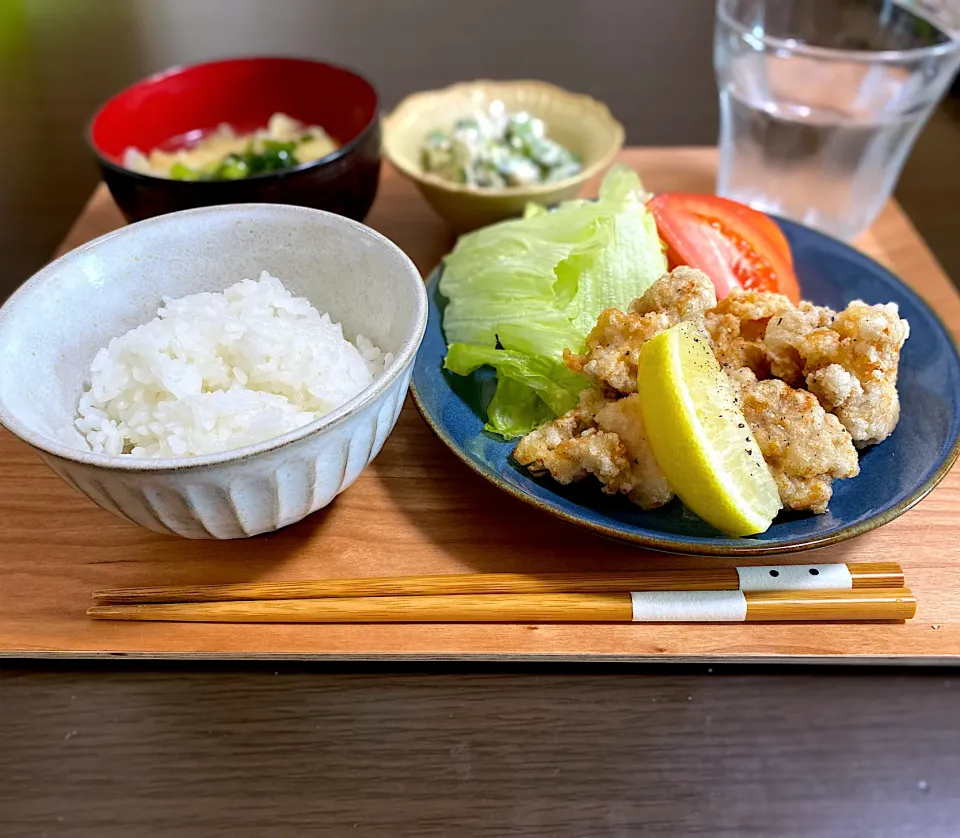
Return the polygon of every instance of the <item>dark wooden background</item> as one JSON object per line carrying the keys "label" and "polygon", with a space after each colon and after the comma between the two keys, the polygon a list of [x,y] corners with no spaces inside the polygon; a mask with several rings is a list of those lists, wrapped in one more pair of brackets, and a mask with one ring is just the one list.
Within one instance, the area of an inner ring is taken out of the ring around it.
{"label": "dark wooden background", "polygon": [[3,676],[0,727],[0,833],[9,838],[48,836],[377,836],[740,836],[951,838],[960,822],[960,676],[943,670],[540,667],[486,667],[238,665],[125,665],[21,666]]}
{"label": "dark wooden background", "polygon": [[[955,670],[465,666],[70,663],[6,662],[0,668],[0,837],[138,838],[142,836],[500,836],[960,836],[960,675]],[[428,0],[0,0],[0,300],[44,262],[97,180],[81,136],[87,118],[104,97],[147,73],[174,64],[242,52],[316,55],[360,68],[377,83],[387,108],[408,92],[477,77],[539,77],[603,98],[624,123],[632,144],[707,144],[716,134],[716,106],[711,64],[711,0],[486,0],[476,3]],[[897,194],[950,272],[960,276],[958,117],[949,103],[932,120],[906,170]]]}

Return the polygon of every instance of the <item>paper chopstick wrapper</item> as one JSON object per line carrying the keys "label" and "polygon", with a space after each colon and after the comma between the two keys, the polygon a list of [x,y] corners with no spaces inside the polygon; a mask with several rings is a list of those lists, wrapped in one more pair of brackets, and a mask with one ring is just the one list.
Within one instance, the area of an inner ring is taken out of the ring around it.
{"label": "paper chopstick wrapper", "polygon": [[854,582],[847,564],[811,564],[809,565],[784,565],[736,567],[740,591],[803,590],[851,590]]}
{"label": "paper chopstick wrapper", "polygon": [[739,590],[699,591],[662,591],[630,592],[634,622],[745,622],[747,615],[747,602],[744,592],[816,590],[851,590],[854,582],[846,564],[819,564],[815,565],[789,565],[738,567]]}

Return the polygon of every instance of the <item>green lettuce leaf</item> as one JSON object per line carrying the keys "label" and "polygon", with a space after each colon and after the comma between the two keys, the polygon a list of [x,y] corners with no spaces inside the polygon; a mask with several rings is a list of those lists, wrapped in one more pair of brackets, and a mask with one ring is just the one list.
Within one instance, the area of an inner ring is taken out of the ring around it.
{"label": "green lettuce leaf", "polygon": [[608,172],[596,201],[571,200],[550,211],[530,204],[523,218],[505,221],[463,236],[445,260],[439,291],[448,299],[443,325],[449,349],[446,367],[464,376],[485,363],[497,368],[499,382],[509,379],[512,383],[495,394],[488,427],[507,437],[521,435],[541,423],[545,405],[551,419],[575,405],[577,392],[588,384],[581,376],[569,372],[562,364],[563,349],[580,351],[599,314],[608,306],[624,309],[667,269],[654,220],[644,205],[647,196],[635,172],[619,165]]}
{"label": "green lettuce leaf", "polygon": [[568,312],[575,311],[574,326],[585,335],[593,328],[600,313],[606,308],[615,307],[624,310],[632,300],[642,295],[668,268],[654,218],[645,205],[646,196],[635,173],[627,169],[615,170],[603,181],[598,202],[616,209],[602,220],[606,242],[580,270],[576,294]]}
{"label": "green lettuce leaf", "polygon": [[497,390],[488,407],[487,429],[508,438],[523,434],[545,421],[568,411],[577,404],[579,393],[589,384],[584,377],[567,369],[561,360],[540,355],[529,355],[513,351],[465,344],[450,344],[444,363],[445,368],[459,375],[468,375],[482,366],[490,366],[496,369],[498,376]]}
{"label": "green lettuce leaf", "polygon": [[497,384],[497,389],[487,408],[488,420],[484,429],[509,439],[526,434],[530,429],[554,418],[554,414],[539,397],[536,391],[520,381],[511,378],[499,377]]}

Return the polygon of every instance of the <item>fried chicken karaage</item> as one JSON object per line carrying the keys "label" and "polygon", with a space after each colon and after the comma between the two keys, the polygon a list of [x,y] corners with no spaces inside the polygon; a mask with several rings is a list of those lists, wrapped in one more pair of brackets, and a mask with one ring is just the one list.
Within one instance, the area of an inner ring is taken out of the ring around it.
{"label": "fried chicken karaage", "polygon": [[645,510],[661,506],[673,498],[674,494],[663,475],[646,440],[638,395],[634,395],[621,399],[606,399],[598,388],[590,388],[581,393],[579,405],[559,418],[546,423],[523,437],[514,450],[513,458],[536,474],[549,473],[557,482],[566,485],[593,475],[603,484],[603,491],[609,494],[623,493]]}
{"label": "fried chicken karaage", "polygon": [[792,388],[783,381],[775,379],[758,380],[749,368],[743,367],[729,375],[740,395],[740,407],[775,481],[784,506],[794,510],[810,510],[819,514],[825,512],[832,494],[832,481],[856,476],[859,472],[858,455],[850,435],[837,418],[823,409],[816,397],[809,392]]}
{"label": "fried chicken karaage", "polygon": [[705,327],[712,340],[714,352],[718,360],[725,368],[735,370],[746,366],[759,378],[767,378],[770,373],[770,362],[763,344],[764,334],[770,319],[793,307],[785,296],[776,294],[734,290],[705,315]]}
{"label": "fried chicken karaage", "polygon": [[564,351],[564,360],[569,369],[583,374],[605,388],[626,395],[637,392],[637,364],[643,344],[658,334],[681,322],[702,320],[705,313],[717,304],[713,283],[702,271],[686,267],[679,267],[659,278],[643,296],[633,301],[626,313],[613,308],[602,312],[595,327],[587,336],[585,354],[575,354],[568,350]]}
{"label": "fried chicken karaage", "polygon": [[838,314],[814,306],[787,313],[770,322],[763,342],[771,358],[772,373],[789,381],[800,379],[828,411],[836,415],[859,447],[877,443],[887,438],[896,427],[900,408],[896,384],[900,352],[909,334],[909,323],[900,318],[896,304],[870,305],[855,300]]}
{"label": "fried chicken karaage", "polygon": [[717,304],[712,281],[701,271],[682,266],[664,275],[625,311],[606,309],[588,336],[584,353],[564,352],[565,365],[593,382],[581,395],[579,407],[523,436],[513,453],[516,460],[536,473],[547,473],[564,485],[594,475],[608,494],[623,493],[645,510],[666,504],[674,495],[655,459],[645,434],[637,385],[637,365],[644,343],[680,322],[696,322],[709,336],[714,353],[738,391],[741,409],[775,481],[785,508],[825,513],[836,481],[859,474],[858,448],[882,441],[894,430],[900,414],[896,387],[899,353],[910,331],[894,304],[872,306],[856,300],[840,313],[802,301],[797,307],[779,294],[735,290]]}

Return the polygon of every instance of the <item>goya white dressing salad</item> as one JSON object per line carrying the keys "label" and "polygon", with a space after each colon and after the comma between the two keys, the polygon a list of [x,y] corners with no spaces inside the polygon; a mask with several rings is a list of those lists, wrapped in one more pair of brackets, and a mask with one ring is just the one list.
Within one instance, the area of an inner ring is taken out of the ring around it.
{"label": "goya white dressing salad", "polygon": [[485,109],[478,109],[474,115],[457,120],[450,131],[434,130],[428,134],[422,147],[422,163],[424,170],[452,182],[487,188],[517,186],[559,181],[577,174],[583,169],[579,156],[547,136],[547,127],[543,121],[524,111],[508,112],[503,102],[496,99]]}

